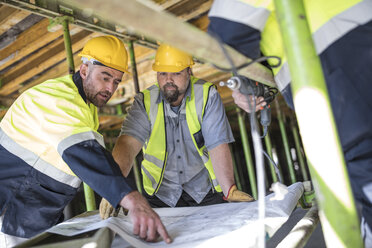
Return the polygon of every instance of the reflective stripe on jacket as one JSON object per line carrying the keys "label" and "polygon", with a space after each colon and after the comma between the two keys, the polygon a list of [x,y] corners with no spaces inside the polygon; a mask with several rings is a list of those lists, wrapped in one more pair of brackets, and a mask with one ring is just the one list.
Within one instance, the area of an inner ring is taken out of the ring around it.
{"label": "reflective stripe on jacket", "polygon": [[[283,90],[291,81],[289,69],[283,47],[280,31],[273,5],[273,1],[243,0],[238,1],[234,0],[215,0],[209,16],[218,17],[247,25],[260,31],[261,35],[260,49],[265,56],[272,55],[279,56],[282,60],[282,64],[278,67],[273,69],[276,83],[279,89]],[[305,0],[304,3],[310,28],[317,53],[320,54],[336,41],[355,28],[372,20],[372,1],[368,0],[331,0],[327,1],[313,0]],[[268,62],[275,65],[278,60],[272,59]]]}
{"label": "reflective stripe on jacket", "polygon": [[26,91],[16,100],[7,112],[0,124],[0,189],[0,214],[4,214],[2,232],[19,237],[31,237],[58,223],[61,219],[62,212],[67,203],[72,200],[81,182],[75,175],[61,157],[66,149],[88,140],[95,140],[103,145],[102,136],[96,132],[99,125],[96,107],[92,105],[88,106],[81,97],[70,75],[57,79],[49,80]]}
{"label": "reflective stripe on jacket", "polygon": [[[151,123],[151,135],[144,145],[143,149],[144,155],[144,159],[142,165],[143,184],[147,194],[152,195],[156,193],[161,184],[166,167],[167,159],[167,142],[163,99],[160,103],[156,103],[160,93],[160,89],[157,83],[142,92],[144,96],[144,105],[150,121]],[[201,128],[205,107],[208,100],[210,86],[213,87],[213,84],[203,81],[191,76],[190,80],[191,96],[186,99],[186,120],[190,131],[190,135],[209,174],[211,182],[214,187],[218,192],[222,191],[217,181],[210,158],[209,154],[204,144],[204,140],[202,139]]]}
{"label": "reflective stripe on jacket", "polygon": [[81,181],[75,175],[61,157],[65,149],[77,143],[87,140],[96,140],[104,147],[103,137],[97,131],[99,123],[98,118],[97,109],[92,103],[88,106],[80,96],[71,76],[69,75],[65,77],[49,80],[27,91],[18,98],[7,112],[0,125],[1,129],[6,135],[9,141],[1,143],[5,148],[16,156],[24,160],[31,166],[43,173],[60,182],[76,188],[80,185]]}

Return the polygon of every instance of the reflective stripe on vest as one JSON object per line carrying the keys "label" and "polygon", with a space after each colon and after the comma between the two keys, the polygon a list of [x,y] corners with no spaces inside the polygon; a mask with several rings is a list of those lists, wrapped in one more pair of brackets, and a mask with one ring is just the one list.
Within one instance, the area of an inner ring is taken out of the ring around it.
{"label": "reflective stripe on vest", "polygon": [[75,188],[79,186],[81,182],[75,175],[61,157],[64,151],[69,146],[87,140],[94,139],[103,145],[103,139],[101,135],[96,132],[99,124],[97,110],[93,104],[87,105],[81,97],[70,75],[60,78],[49,80],[30,89],[23,93],[13,104],[7,112],[0,124],[1,130],[1,135],[0,144],[11,153],[18,157],[37,170],[50,177],[60,182]]}
{"label": "reflective stripe on vest", "polygon": [[256,29],[262,31],[265,26],[266,21],[269,15],[270,15],[270,11],[263,6],[257,7],[244,3],[240,1],[228,0],[214,0],[213,4],[208,15],[208,16],[212,17],[216,17],[223,18],[235,22],[247,25]]}
{"label": "reflective stripe on vest", "polygon": [[48,176],[60,182],[68,185],[75,188],[78,188],[82,181],[77,177],[66,173],[58,169],[38,156],[38,155],[27,149],[21,146],[14,141],[0,128],[0,142],[3,147],[11,153],[24,161],[29,165],[35,169]]}
{"label": "reflective stripe on vest", "polygon": [[[313,39],[318,56],[332,44],[353,29],[372,20],[372,2],[369,0],[334,0],[330,1],[306,0],[304,2],[310,28],[313,35]],[[291,81],[287,59],[284,53],[280,31],[273,9],[273,5],[271,0],[262,1],[252,0],[216,0],[219,2],[229,3],[230,8],[226,8],[215,10],[216,16],[232,20],[226,17],[227,13],[234,13],[233,21],[247,25],[260,30],[262,25],[264,25],[261,36],[260,49],[265,56],[274,55],[282,58],[282,65],[273,69],[274,77],[279,90],[283,90]],[[236,18],[247,15],[246,13],[251,13],[255,20],[244,18]],[[246,8],[232,3],[235,2],[241,2],[246,4]],[[276,60],[269,60],[269,64],[276,64]],[[224,5],[220,4],[216,4],[216,8]],[[266,7],[266,12],[261,10]],[[251,20],[250,24],[247,20]],[[266,15],[269,11],[269,16]],[[236,8],[232,9],[235,5]]]}
{"label": "reflective stripe on vest", "polygon": [[[149,139],[143,147],[144,157],[141,168],[143,177],[143,182],[144,188],[149,195],[155,194],[158,190],[161,184],[166,166],[167,156],[166,131],[164,111],[164,105],[163,101],[157,104],[156,102],[159,96],[159,88],[157,84],[143,91],[144,99],[144,103],[151,125],[151,134]],[[208,171],[211,182],[216,190],[221,192],[221,189],[217,182],[209,156],[209,154],[205,146],[198,148],[193,134],[199,132],[201,127],[200,124],[202,122],[205,106],[207,102],[209,94],[209,88],[213,86],[213,84],[205,82],[196,78],[190,77],[191,97],[186,100],[186,118],[190,132],[190,135],[199,154]]]}

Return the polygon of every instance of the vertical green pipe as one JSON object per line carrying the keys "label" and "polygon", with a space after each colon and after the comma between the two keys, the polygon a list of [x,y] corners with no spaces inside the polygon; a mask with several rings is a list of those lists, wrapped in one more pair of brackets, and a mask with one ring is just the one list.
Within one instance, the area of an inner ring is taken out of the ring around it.
{"label": "vertical green pipe", "polygon": [[279,124],[281,134],[284,148],[285,153],[286,157],[287,164],[290,175],[290,179],[292,184],[296,182],[295,172],[294,171],[293,162],[291,156],[289,145],[286,132],[284,123],[284,119],[281,111],[279,105],[279,103],[276,98],[275,100],[275,104],[277,113],[277,117]]}
{"label": "vertical green pipe", "polygon": [[319,205],[319,214],[327,247],[363,247],[357,214],[344,159],[332,111],[320,61],[315,49],[307,20],[303,1],[297,0],[274,0],[276,13],[281,30],[283,41],[287,56],[292,79],[292,90],[296,113],[303,143],[308,160],[311,175]]}
{"label": "vertical green pipe", "polygon": [[255,174],[254,167],[251,155],[251,153],[249,145],[248,137],[244,121],[242,112],[240,108],[236,108],[236,111],[238,116],[238,120],[241,137],[242,141],[243,149],[247,166],[248,171],[248,175],[252,192],[253,197],[257,200],[257,190]]}
{"label": "vertical green pipe", "polygon": [[85,183],[84,184],[84,192],[86,204],[87,211],[89,211],[96,210],[96,206],[95,197],[94,191]]}
{"label": "vertical green pipe", "polygon": [[66,56],[68,64],[68,73],[70,74],[74,74],[75,70],[73,55],[71,43],[69,28],[69,22],[67,18],[65,18],[62,22],[63,29],[64,33],[64,41],[66,53]]}
{"label": "vertical green pipe", "polygon": [[136,157],[134,160],[134,166],[133,164],[134,171],[133,169],[136,185],[138,190],[142,195],[142,190],[141,177],[140,172],[138,168],[139,167],[137,161]]}
{"label": "vertical green pipe", "polygon": [[138,79],[138,75],[137,70],[135,56],[134,50],[133,41],[129,41],[128,45],[129,47],[129,51],[131,63],[133,78],[134,85],[135,89],[135,92],[138,93],[140,92]]}
{"label": "vertical green pipe", "polygon": [[[137,69],[136,65],[134,49],[133,42],[131,39],[128,44],[130,57],[133,77],[133,80],[136,94],[137,93],[141,92],[140,91],[138,79]],[[137,187],[138,190],[141,194],[142,192],[141,176],[140,174],[139,167],[137,161],[137,156],[134,160],[133,169],[134,174]]]}
{"label": "vertical green pipe", "polygon": [[303,155],[301,151],[301,147],[299,134],[295,124],[295,122],[293,118],[291,120],[291,125],[292,133],[294,138],[296,150],[297,152],[297,156],[302,174],[303,175],[303,179],[304,181],[308,181],[309,179],[308,173],[307,172],[305,163]]}
{"label": "vertical green pipe", "polygon": [[[272,147],[270,137],[269,131],[268,131],[264,139],[265,141],[266,151],[268,155],[272,158]],[[273,182],[277,182],[278,180],[274,166],[275,165],[272,165],[270,161],[267,160],[267,158],[265,158],[267,162],[267,164],[269,164],[270,169]]]}
{"label": "vertical green pipe", "polygon": [[232,159],[233,167],[234,176],[236,185],[239,190],[242,190],[242,187],[240,181],[239,174],[237,170],[237,167],[234,154],[233,155],[231,144],[229,144],[229,147]]}
{"label": "vertical green pipe", "polygon": [[119,105],[116,105],[117,115],[121,116],[122,114],[123,116],[122,107],[121,109],[121,104],[117,104]]}
{"label": "vertical green pipe", "polygon": [[[68,64],[68,70],[69,74],[74,74],[75,69],[74,64],[72,49],[69,28],[69,22],[67,18],[62,21],[62,23],[64,34],[64,41],[66,53],[66,56]],[[87,211],[95,210],[96,209],[96,205],[94,192],[85,182],[84,185],[84,192],[86,204]]]}

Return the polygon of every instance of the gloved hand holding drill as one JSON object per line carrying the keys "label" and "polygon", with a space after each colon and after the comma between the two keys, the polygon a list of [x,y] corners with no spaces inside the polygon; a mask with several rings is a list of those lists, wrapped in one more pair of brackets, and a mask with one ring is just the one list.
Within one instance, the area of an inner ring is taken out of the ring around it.
{"label": "gloved hand holding drill", "polygon": [[247,202],[254,201],[254,198],[252,197],[248,194],[237,189],[236,185],[234,183],[230,188],[228,192],[227,196],[224,196],[223,199],[230,202]]}

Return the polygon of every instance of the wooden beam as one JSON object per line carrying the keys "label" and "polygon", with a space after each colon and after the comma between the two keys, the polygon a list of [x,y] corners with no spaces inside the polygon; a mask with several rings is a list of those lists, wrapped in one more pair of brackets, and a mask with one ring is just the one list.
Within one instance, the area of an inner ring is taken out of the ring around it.
{"label": "wooden beam", "polygon": [[203,3],[195,9],[193,9],[179,16],[178,17],[182,20],[186,21],[194,18],[201,15],[202,14],[206,13],[210,9],[213,2],[212,0],[208,0],[208,1]]}
{"label": "wooden beam", "polygon": [[[10,81],[4,82],[7,83],[0,88],[0,95],[4,96],[11,94],[15,91],[22,87],[19,85],[27,80],[64,59],[66,55],[64,49],[64,45],[62,42],[62,50],[59,46],[54,50],[47,51],[47,54],[43,54],[33,60],[36,66],[32,70],[24,71],[23,74],[21,70],[16,72],[20,73],[16,76],[13,75],[14,79]],[[80,50],[83,46],[88,40],[97,35],[95,34],[84,30],[72,36],[72,47],[73,51]]]}
{"label": "wooden beam", "polygon": [[[31,70],[38,65],[43,62],[50,59],[57,59],[54,55],[59,54],[65,49],[63,36],[58,38],[60,39],[55,40],[47,45],[38,50],[37,52],[32,54],[28,57],[17,64],[13,66],[3,74],[1,76],[3,86],[4,85],[18,77],[26,72]],[[86,31],[82,31],[79,29],[80,32],[72,36],[72,44],[74,41],[76,42],[82,39],[86,36],[92,32]]]}
{"label": "wooden beam", "polygon": [[37,50],[50,42],[54,40],[58,37],[63,35],[63,31],[61,30],[57,30],[59,31],[52,32],[48,32],[41,34],[41,36],[37,39],[29,43],[27,46],[21,47],[16,51],[13,54],[12,58],[7,60],[6,62],[0,65],[0,71],[14,63],[18,61],[24,57]]}
{"label": "wooden beam", "polygon": [[6,58],[10,55],[38,39],[44,34],[47,32],[47,27],[49,23],[49,19],[44,19],[32,26],[20,34],[14,42],[4,48],[0,50],[0,61]]}
{"label": "wooden beam", "polygon": [[[124,5],[120,2],[113,0],[102,1],[98,0],[62,0],[60,1],[84,8],[92,8],[98,16],[110,22],[120,25],[124,25],[137,33],[143,34],[156,40],[168,43],[193,55],[200,60],[215,64],[220,67],[225,68],[231,68],[230,64],[222,51],[220,46],[216,40],[206,33],[196,28],[190,24],[181,21],[171,14],[154,10],[145,5],[139,1],[131,0],[127,0]],[[243,75],[257,81],[271,86],[276,87],[273,77],[272,72],[260,64],[256,63],[244,68],[238,71]],[[247,58],[230,47],[225,46],[235,65],[241,65],[252,60]]]}
{"label": "wooden beam", "polygon": [[28,16],[31,13],[3,5],[0,8],[0,35],[9,29]]}
{"label": "wooden beam", "polygon": [[[50,69],[45,71],[42,75],[24,86],[20,85],[19,84],[18,91],[15,95],[17,97],[22,93],[28,89],[45,81],[49,79],[57,78],[62,76],[67,75],[68,67],[66,60],[64,60],[56,66],[51,68]],[[74,60],[75,70],[78,70],[81,64],[81,57],[79,57],[76,53],[74,56]]]}
{"label": "wooden beam", "polygon": [[209,19],[207,14],[205,15],[204,15],[197,19],[191,22],[190,23],[196,27],[204,31],[208,31],[207,30],[209,23]]}

